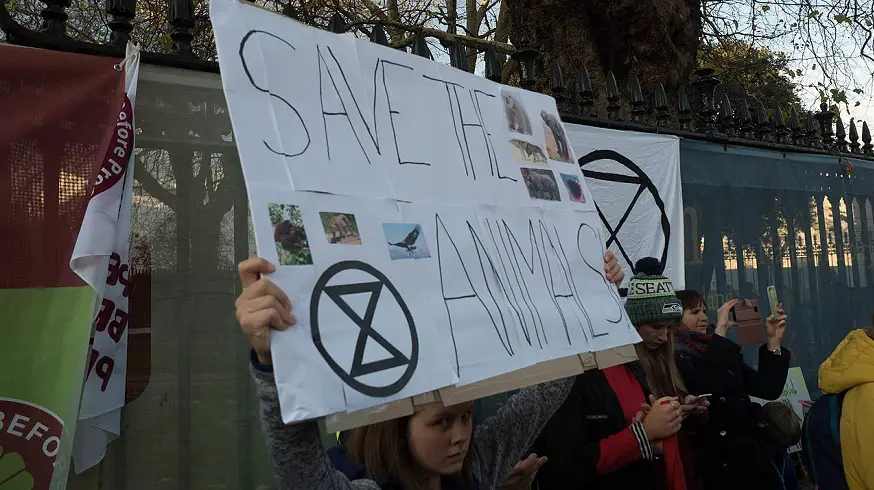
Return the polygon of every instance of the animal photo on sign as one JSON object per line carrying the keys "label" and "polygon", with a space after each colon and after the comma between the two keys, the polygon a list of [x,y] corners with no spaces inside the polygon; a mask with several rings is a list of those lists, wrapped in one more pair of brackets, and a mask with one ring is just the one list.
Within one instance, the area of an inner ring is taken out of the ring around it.
{"label": "animal photo on sign", "polygon": [[279,260],[279,264],[283,266],[308,265],[313,264],[311,252],[299,207],[295,205],[269,203],[268,207],[271,223],[274,228],[274,239]]}
{"label": "animal photo on sign", "polygon": [[545,155],[540,147],[532,143],[516,139],[512,139],[510,142],[510,148],[514,158],[519,165],[531,165],[533,164],[546,166],[547,160]]}
{"label": "animal photo on sign", "polygon": [[541,111],[541,117],[546,141],[547,155],[552,159],[567,163],[571,163],[571,156],[570,147],[561,121],[556,115]]}
{"label": "animal photo on sign", "polygon": [[521,173],[529,194],[532,199],[537,199],[557,201],[561,201],[561,199],[558,185],[552,171],[544,169],[537,169],[521,168]]}
{"label": "animal photo on sign", "polygon": [[415,223],[384,223],[382,224],[391,260],[408,259],[417,259],[430,258],[430,252],[424,236],[422,226]]}
{"label": "animal photo on sign", "polygon": [[320,219],[328,242],[334,244],[351,244],[358,245],[362,244],[356,219],[353,214],[329,212],[319,212]]}
{"label": "animal photo on sign", "polygon": [[532,125],[530,119],[521,102],[513,95],[509,93],[503,93],[502,96],[508,127],[510,131],[522,134],[532,135]]}
{"label": "animal photo on sign", "polygon": [[561,173],[560,175],[568,193],[569,199],[571,202],[585,203],[586,201],[582,185],[578,176],[574,175]]}

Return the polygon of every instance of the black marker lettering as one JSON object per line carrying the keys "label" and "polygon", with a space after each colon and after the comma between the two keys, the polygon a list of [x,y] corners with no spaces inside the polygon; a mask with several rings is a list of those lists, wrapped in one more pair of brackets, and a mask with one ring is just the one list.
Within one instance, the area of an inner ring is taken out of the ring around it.
{"label": "black marker lettering", "polygon": [[[380,149],[378,139],[363,115],[343,69],[330,47],[324,47],[316,45],[318,61],[319,79],[319,94],[326,144],[327,158],[331,160],[330,136],[328,132],[327,122],[329,116],[340,116],[346,119],[359,146],[368,164],[372,164],[372,160],[359,134],[360,129],[358,129],[349,114],[344,98],[346,94],[357,113],[358,119],[363,125],[375,152],[380,155]],[[330,86],[336,94],[341,106],[341,110],[335,111],[325,111],[325,82],[324,77],[325,73],[330,81]],[[334,66],[329,66],[329,61],[322,52],[326,50]],[[342,82],[343,94],[341,88],[338,84],[338,77]]]}
{"label": "black marker lettering", "polygon": [[294,157],[299,156],[306,152],[310,145],[311,141],[308,129],[302,117],[295,107],[282,97],[257,84],[251,72],[244,52],[247,44],[255,35],[264,35],[275,39],[286,45],[293,50],[297,49],[287,41],[271,33],[260,30],[251,30],[242,38],[239,50],[239,55],[243,68],[250,83],[254,88],[275,98],[282,102],[287,107],[292,110],[299,121],[305,136],[306,142],[300,150],[293,153],[281,152],[273,148],[266,140],[261,140],[268,150],[276,154],[287,157]]}
{"label": "black marker lettering", "polygon": [[492,135],[488,130],[484,119],[480,101],[481,97],[495,98],[495,96],[479,90],[471,90],[471,97],[483,136],[485,142],[489,160],[491,175],[500,179],[510,180],[515,182],[518,179],[502,175],[498,163],[492,140]]}
{"label": "black marker lettering", "polygon": [[[508,271],[507,263],[509,262],[509,253],[506,247],[506,242],[500,232],[500,226],[495,222],[495,226],[498,230],[499,241],[496,237],[490,220],[485,219],[491,240],[497,251],[498,258],[501,264],[505,279],[502,280],[498,274],[500,283],[510,305],[513,308],[526,341],[530,347],[532,341],[527,319],[519,300],[520,295],[527,308],[533,322],[539,346],[542,348],[543,344],[538,331],[534,314],[522,288],[517,271],[511,266]],[[501,252],[501,244],[507,256],[507,260]],[[519,291],[514,288],[514,279],[515,284]],[[513,274],[511,279],[510,270]],[[510,295],[506,294],[509,289]],[[504,286],[504,280],[507,282]]]}
{"label": "black marker lettering", "polygon": [[[483,300],[477,293],[472,283],[470,275],[458,249],[441,218],[439,214],[435,214],[435,228],[438,266],[440,281],[441,292],[449,321],[450,331],[455,351],[456,363],[456,369],[460,369],[457,342],[455,336],[455,326],[453,322],[450,307],[450,302],[464,300],[477,300],[485,311],[501,342],[504,349],[510,356],[514,355],[512,348],[501,334],[501,329],[498,325],[492,313]],[[460,278],[459,274],[444,274],[446,261],[458,259],[456,265],[461,267],[464,276],[461,287],[468,291],[461,294],[449,294],[447,280],[453,277]],[[441,235],[445,235],[445,239],[441,240]]]}
{"label": "black marker lettering", "polygon": [[[403,68],[412,71],[412,67],[407,66],[385,60],[378,60],[378,64],[382,65],[382,83],[387,105],[387,107],[394,143],[399,165],[409,164],[430,166],[431,164],[427,162],[404,160],[401,156],[398,142],[397,129],[395,125],[394,116],[401,113],[393,108],[386,78],[387,67],[394,67]],[[375,93],[374,94],[374,100],[376,100]]]}

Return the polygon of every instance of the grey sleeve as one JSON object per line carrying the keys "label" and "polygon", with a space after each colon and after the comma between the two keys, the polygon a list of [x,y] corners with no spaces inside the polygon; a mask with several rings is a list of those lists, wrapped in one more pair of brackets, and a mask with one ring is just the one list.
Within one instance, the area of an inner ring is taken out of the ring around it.
{"label": "grey sleeve", "polygon": [[272,373],[260,371],[250,366],[260,402],[260,419],[269,455],[279,490],[379,490],[379,486],[371,480],[356,480],[351,482],[340,472],[333,467],[322,446],[318,431],[318,424],[314,421],[310,421],[286,425],[282,422],[276,386]]}
{"label": "grey sleeve", "polygon": [[498,488],[519,461],[527,456],[527,452],[549,420],[566,399],[575,381],[575,377],[569,377],[523,389],[508,399],[507,403],[493,416],[487,419],[477,427],[473,437],[472,445],[476,457],[474,469],[481,488]]}

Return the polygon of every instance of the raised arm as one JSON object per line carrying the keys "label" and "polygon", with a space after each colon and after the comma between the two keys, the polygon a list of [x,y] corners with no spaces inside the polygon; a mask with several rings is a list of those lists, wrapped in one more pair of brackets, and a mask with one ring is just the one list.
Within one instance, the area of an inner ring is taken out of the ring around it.
{"label": "raised arm", "polygon": [[282,490],[298,489],[303,490],[376,490],[380,488],[371,480],[357,480],[350,482],[345,475],[335,469],[326,455],[320,439],[318,425],[315,421],[311,421],[288,425],[283,424],[273,374],[255,361],[251,369],[260,402],[260,419],[278,488]]}
{"label": "raised arm", "polygon": [[509,474],[518,461],[523,458],[549,420],[566,398],[574,382],[574,377],[558,380],[522,389],[510,398],[507,402],[494,416],[490,417],[477,427],[473,436],[472,446],[476,455],[475,468],[480,485],[484,488],[497,488]]}
{"label": "raised arm", "polygon": [[781,396],[788,374],[791,356],[789,351],[781,346],[786,327],[786,316],[781,303],[778,307],[778,311],[769,316],[766,321],[767,343],[759,348],[759,358],[758,371],[744,364],[744,381],[749,395],[768,400],[775,400]]}
{"label": "raised arm", "polygon": [[287,296],[271,281],[261,278],[261,274],[272,272],[276,268],[264,259],[252,258],[240,264],[239,269],[243,290],[236,303],[237,320],[252,346],[251,369],[260,402],[260,418],[270,458],[279,490],[343,490],[358,489],[376,490],[380,487],[370,480],[358,480],[351,482],[341,473],[334,469],[325,453],[320,441],[316,421],[287,425],[282,422],[277,392],[273,375],[269,344],[270,329],[284,330],[295,324],[291,303]]}

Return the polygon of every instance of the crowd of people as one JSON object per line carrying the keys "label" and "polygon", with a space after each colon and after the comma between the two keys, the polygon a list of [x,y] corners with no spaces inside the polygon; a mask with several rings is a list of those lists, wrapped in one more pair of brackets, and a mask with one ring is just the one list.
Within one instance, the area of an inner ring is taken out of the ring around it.
{"label": "crowd of people", "polygon": [[[759,348],[757,369],[745,363],[739,345],[728,338],[735,299],[719,307],[716,325],[708,325],[707,300],[697,291],[675,291],[655,258],[637,261],[624,308],[642,341],[635,346],[637,361],[524,388],[488,419],[475,422],[473,401],[448,407],[438,403],[419,407],[413,415],[349,430],[338,435],[338,446],[325,452],[315,420],[286,425],[282,423],[269,346],[270,331],[295,327],[292,303],[279,287],[261,275],[275,271],[275,265],[256,257],[239,264],[243,290],[236,304],[238,322],[252,345],[251,370],[260,400],[262,426],[279,489],[464,490],[653,489],[682,490],[783,490],[798,488],[787,449],[803,437],[797,414],[780,402],[762,406],[749,397],[775,400],[782,394],[792,355],[782,344],[788,318],[781,305],[764,321],[768,340]],[[865,420],[874,416],[874,330],[852,332],[820,369],[820,387],[834,399],[816,402],[804,424],[804,443],[819,489],[874,490],[874,426]],[[604,258],[606,279],[618,286],[625,277],[614,256],[608,251]]]}

